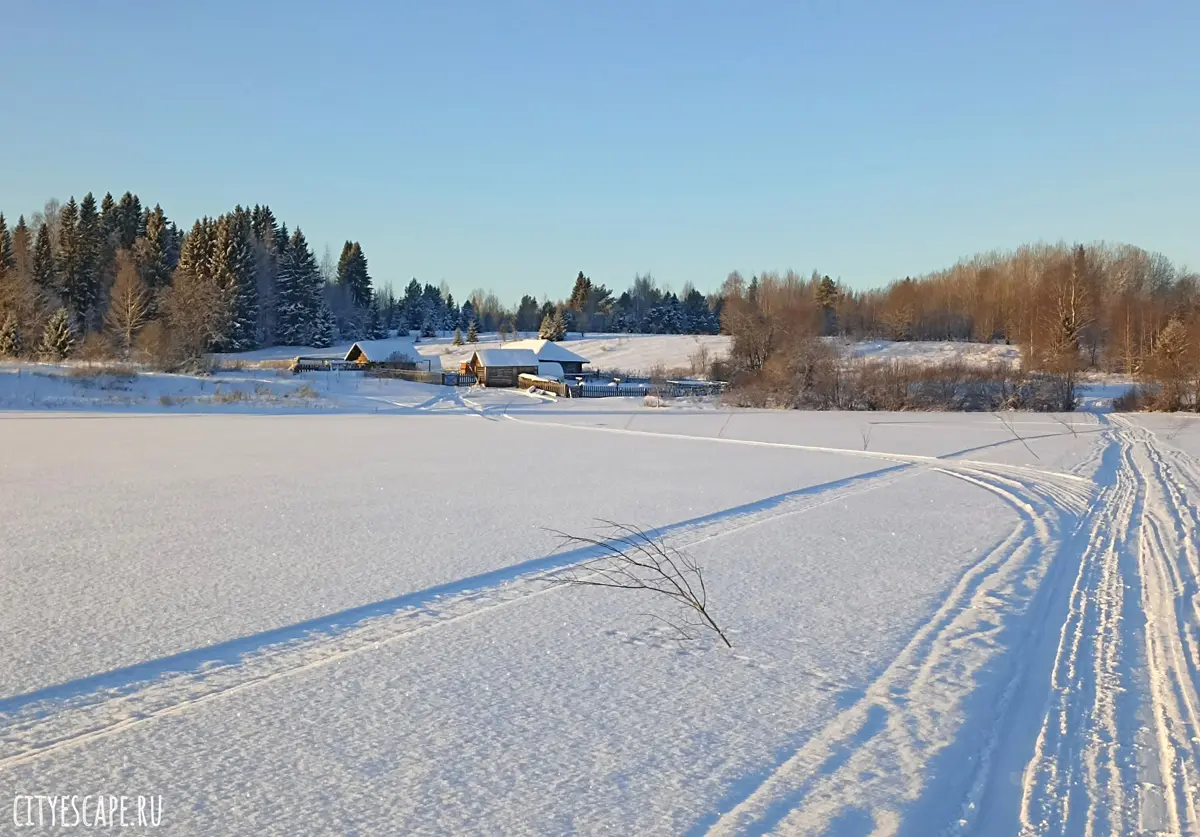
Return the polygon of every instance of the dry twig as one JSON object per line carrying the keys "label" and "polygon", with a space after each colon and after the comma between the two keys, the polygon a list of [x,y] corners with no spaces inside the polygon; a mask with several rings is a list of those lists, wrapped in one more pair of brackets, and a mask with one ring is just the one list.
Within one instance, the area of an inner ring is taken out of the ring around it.
{"label": "dry twig", "polygon": [[645,614],[670,626],[685,640],[694,639],[697,631],[710,630],[716,633],[728,648],[733,646],[709,611],[706,586],[701,568],[694,558],[668,544],[662,539],[634,526],[601,520],[604,528],[598,536],[572,535],[554,530],[549,530],[561,539],[563,548],[590,548],[600,552],[598,556],[557,579],[556,583],[646,592],[663,596],[680,605],[684,615],[676,621],[654,614]]}

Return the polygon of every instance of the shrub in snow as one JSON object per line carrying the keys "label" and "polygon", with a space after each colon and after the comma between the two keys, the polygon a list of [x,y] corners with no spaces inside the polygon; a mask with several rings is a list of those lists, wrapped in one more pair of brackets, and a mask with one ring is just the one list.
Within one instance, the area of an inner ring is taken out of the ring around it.
{"label": "shrub in snow", "polygon": [[651,394],[644,395],[643,404],[647,407],[658,408],[665,407],[665,402],[661,397]]}

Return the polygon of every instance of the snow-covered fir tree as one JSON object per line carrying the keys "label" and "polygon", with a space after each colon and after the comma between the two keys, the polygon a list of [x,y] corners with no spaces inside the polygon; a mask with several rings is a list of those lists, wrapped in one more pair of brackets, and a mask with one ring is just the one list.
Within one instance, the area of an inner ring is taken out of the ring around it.
{"label": "snow-covered fir tree", "polygon": [[0,357],[14,358],[20,356],[23,352],[23,344],[18,321],[14,314],[8,313],[0,324]]}
{"label": "snow-covered fir tree", "polygon": [[555,311],[552,322],[551,336],[545,339],[556,341],[561,341],[565,339],[567,335],[567,323],[563,311],[560,309]]}
{"label": "snow-covered fir tree", "polygon": [[73,350],[75,342],[75,337],[71,322],[70,312],[65,308],[59,308],[49,318],[43,331],[42,339],[39,349],[40,355],[53,360],[61,360],[69,356]]}
{"label": "snow-covered fir tree", "polygon": [[468,343],[478,343],[478,334],[475,320],[471,320],[468,326],[466,339]]}
{"label": "snow-covered fir tree", "polygon": [[324,303],[322,292],[322,280],[316,260],[302,231],[298,228],[290,238],[279,267],[276,297],[276,319],[277,341],[283,345],[306,346],[311,345],[322,325],[321,320]]}

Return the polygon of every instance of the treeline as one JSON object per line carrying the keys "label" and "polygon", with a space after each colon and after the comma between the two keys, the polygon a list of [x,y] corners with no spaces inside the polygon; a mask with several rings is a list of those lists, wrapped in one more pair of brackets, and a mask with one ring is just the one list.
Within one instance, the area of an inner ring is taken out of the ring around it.
{"label": "treeline", "polygon": [[344,329],[370,327],[376,304],[365,257],[359,244],[347,241],[337,267],[323,273],[301,229],[290,232],[267,206],[238,207],[216,218],[201,218],[184,234],[158,205],[146,209],[137,196],[127,192],[117,201],[108,193],[99,204],[91,193],[63,204],[52,201],[28,219],[21,215],[10,231],[6,217],[0,213],[0,356],[63,357],[143,354],[166,365],[182,365],[208,351],[241,351],[277,344],[327,346]]}
{"label": "treeline", "polygon": [[324,347],[336,341],[384,337],[396,331],[430,336],[453,330],[544,333],[558,340],[573,331],[618,331],[634,333],[714,333],[720,328],[720,302],[686,286],[680,296],[658,288],[652,278],[640,276],[619,296],[579,273],[569,298],[554,303],[525,294],[515,308],[506,307],[494,293],[476,290],[459,306],[447,286],[410,281],[397,296],[388,285],[376,290],[361,244],[347,240],[336,263],[328,251],[319,262],[300,228],[290,231],[268,206],[238,207],[216,218],[200,218],[185,232],[156,205],[150,208],[128,191],[119,200],[107,193],[99,203],[92,193],[62,204],[52,199],[41,212],[19,217],[14,225],[0,212],[0,357],[138,356],[178,367],[211,351],[244,351],[276,345]]}
{"label": "treeline", "polygon": [[1026,370],[1053,375],[1060,384],[1060,409],[1070,408],[1079,374],[1090,369],[1139,377],[1147,386],[1147,401],[1169,410],[1200,404],[1200,278],[1160,255],[1129,247],[1059,245],[1026,246],[1009,253],[994,253],[964,261],[947,270],[915,278],[907,277],[879,290],[853,291],[823,275],[763,274],[748,281],[732,273],[721,288],[723,330],[734,337],[731,373],[775,401],[789,402],[812,383],[816,338],[838,336],[856,339],[998,341],[1020,345]]}

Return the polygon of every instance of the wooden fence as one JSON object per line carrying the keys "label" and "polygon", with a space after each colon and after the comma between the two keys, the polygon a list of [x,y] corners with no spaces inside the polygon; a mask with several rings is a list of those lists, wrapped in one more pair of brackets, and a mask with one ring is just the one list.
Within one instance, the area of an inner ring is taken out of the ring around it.
{"label": "wooden fence", "polygon": [[414,369],[404,369],[382,366],[369,365],[364,371],[366,377],[407,380],[415,382],[456,387],[473,386],[476,382],[476,377],[472,375],[452,372],[430,371]]}
{"label": "wooden fence", "polygon": [[324,372],[354,370],[357,366],[355,362],[340,359],[299,357],[293,360],[290,369],[295,374],[306,372]]}
{"label": "wooden fence", "polygon": [[523,389],[536,388],[570,398],[639,397],[650,395],[672,398],[691,396],[711,396],[721,394],[726,386],[723,382],[686,382],[672,381],[656,383],[631,383],[625,380],[610,385],[587,381],[579,382],[556,382],[522,374],[518,385]]}

